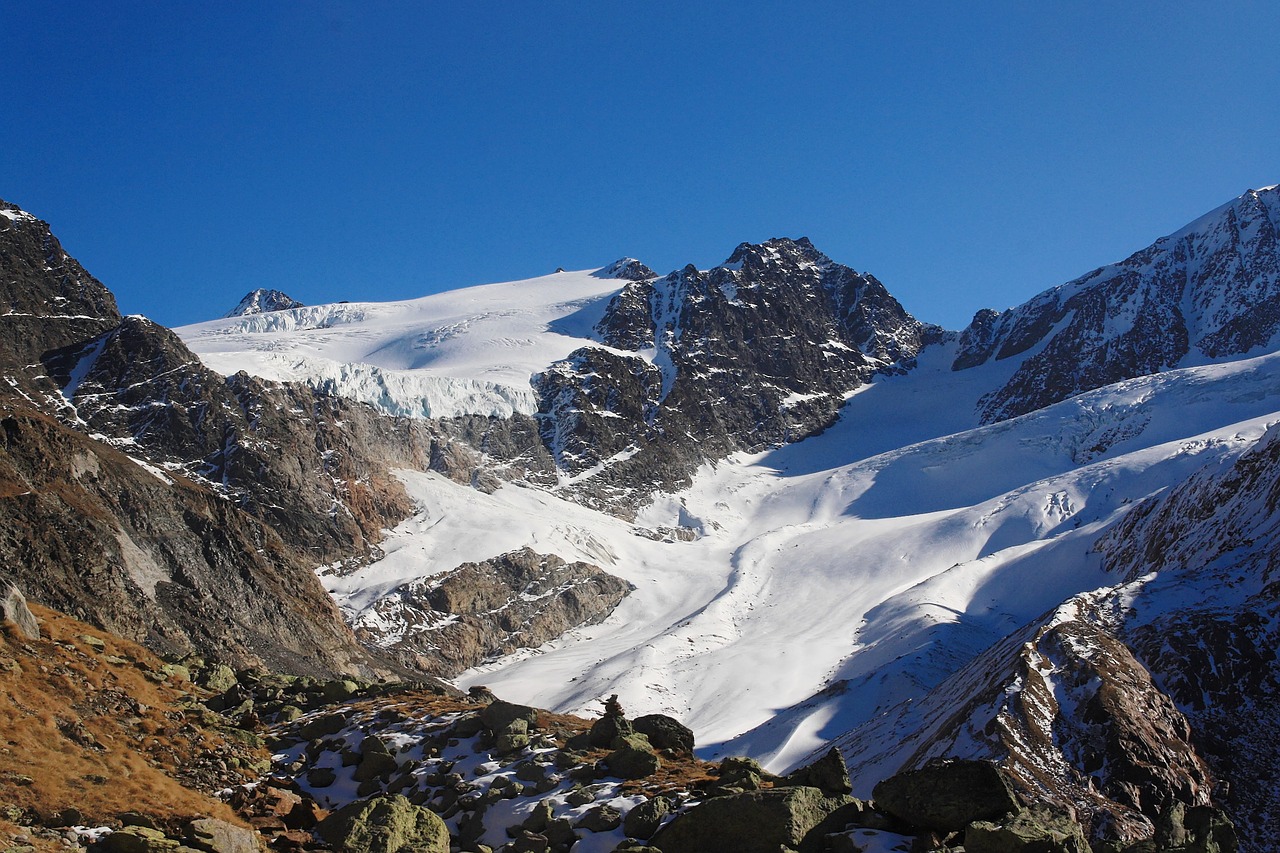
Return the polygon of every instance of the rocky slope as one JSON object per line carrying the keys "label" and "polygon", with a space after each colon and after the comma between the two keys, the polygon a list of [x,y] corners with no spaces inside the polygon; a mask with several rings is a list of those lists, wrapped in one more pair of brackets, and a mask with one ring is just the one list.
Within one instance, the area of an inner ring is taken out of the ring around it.
{"label": "rocky slope", "polygon": [[[7,382],[0,390],[3,452],[0,456],[0,554],[30,596],[164,651],[214,653],[237,665],[262,664],[291,671],[369,673],[385,665],[368,659],[311,571],[316,565],[375,559],[381,531],[409,515],[413,505],[389,469],[396,466],[435,471],[477,488],[494,488],[502,476],[523,476],[550,463],[532,428],[488,418],[457,418],[448,424],[390,418],[362,405],[298,386],[264,382],[243,374],[225,378],[207,369],[172,332],[141,317],[120,318],[109,292],[63,252],[44,222],[9,205],[0,221],[0,252],[11,333],[0,347]],[[486,464],[485,450],[502,451],[503,464]]]}
{"label": "rocky slope", "polygon": [[1242,830],[1241,849],[1265,851],[1278,825],[1271,791],[1254,783],[1269,778],[1277,749],[1274,735],[1280,670],[1276,655],[1278,617],[1275,536],[1280,524],[1280,425],[1233,462],[1212,465],[1174,488],[1135,507],[1097,546],[1117,584],[1073,599],[1044,621],[1034,623],[993,645],[911,707],[902,707],[838,739],[856,775],[887,766],[919,767],[935,756],[960,754],[1003,762],[1025,795],[1072,808],[1096,839],[1115,838],[1131,843],[1157,834],[1173,806],[1220,806]]}
{"label": "rocky slope", "polygon": [[962,333],[953,369],[960,370],[992,361],[1021,357],[1022,362],[1008,383],[984,397],[979,410],[985,423],[1017,416],[1093,388],[1181,365],[1237,357],[1272,344],[1280,327],[1280,188],[1251,191],[1119,263],[1100,268],[1001,313],[982,310]]}
{"label": "rocky slope", "polygon": [[451,677],[485,660],[520,649],[536,648],[575,627],[595,623],[609,615],[631,588],[629,584],[585,562],[568,563],[554,555],[540,555],[526,548],[477,563],[465,563],[449,572],[402,585],[385,594],[352,621],[358,637],[395,655],[420,671]]}
{"label": "rocky slope", "polygon": [[878,373],[907,367],[921,346],[941,333],[913,319],[876,279],[835,263],[803,239],[740,245],[724,265],[705,272],[690,266],[664,277],[635,280],[613,298],[594,330],[604,346],[583,347],[536,378],[542,435],[562,476],[561,491],[608,511],[627,515],[650,490],[674,491],[687,485],[697,466],[740,450],[757,450],[816,434],[833,422],[846,395]]}

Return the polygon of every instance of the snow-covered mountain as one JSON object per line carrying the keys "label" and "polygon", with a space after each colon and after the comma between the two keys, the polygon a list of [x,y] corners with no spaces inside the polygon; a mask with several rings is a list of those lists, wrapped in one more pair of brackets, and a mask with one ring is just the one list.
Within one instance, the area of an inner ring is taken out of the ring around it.
{"label": "snow-covered mountain", "polygon": [[[1245,459],[1280,413],[1273,303],[1280,297],[1275,215],[1280,194],[1273,188],[1248,193],[1141,252],[1001,313],[981,312],[962,333],[946,333],[908,317],[877,280],[832,262],[803,240],[740,246],[723,267],[610,281],[605,270],[464,290],[393,306],[340,306],[282,314],[274,323],[221,321],[180,330],[194,349],[222,371],[250,368],[360,397],[391,412],[507,414],[462,392],[500,375],[512,411],[536,416],[559,477],[549,488],[472,492],[430,475],[401,472],[419,511],[385,540],[386,559],[325,582],[354,623],[397,635],[380,603],[407,584],[524,545],[598,564],[637,587],[606,622],[478,668],[458,680],[547,707],[587,712],[603,696],[617,692],[628,707],[674,714],[706,737],[706,752],[748,752],[776,770],[794,766],[836,739],[866,784],[933,754],[983,754],[1023,768],[1022,780],[1091,815],[1097,831],[1141,838],[1162,806],[1151,798],[1178,793],[1190,804],[1208,800],[1221,764],[1192,734],[1178,730],[1177,771],[1147,794],[1130,796],[1118,757],[1101,773],[1068,744],[1099,664],[1072,664],[1077,693],[1058,695],[1059,712],[1021,721],[1021,739],[990,730],[1026,690],[1029,666],[1057,685],[1047,645],[1075,648],[1062,625],[1094,624],[1135,581],[1108,558],[1130,513],[1192,477]],[[1177,730],[1196,715],[1187,697],[1167,693],[1159,667],[1112,687],[1167,709],[1158,724]],[[1098,630],[1133,662],[1125,672],[1147,672],[1141,645],[1116,622]],[[323,385],[318,359],[345,365],[342,379]],[[1057,746],[1019,752],[1033,728]],[[449,401],[420,405],[404,397],[415,393]],[[380,374],[378,394],[354,376]],[[497,358],[509,346],[530,358]],[[1171,598],[1161,613],[1182,612]]]}
{"label": "snow-covered mountain", "polygon": [[[1265,729],[1280,672],[1275,659],[1274,498],[1280,395],[1276,188],[1251,192],[1127,259],[950,333],[909,316],[876,278],[832,261],[803,238],[739,245],[723,266],[658,275],[637,261],[395,302],[304,306],[214,320],[168,333],[141,318],[119,318],[106,291],[63,254],[41,267],[41,233],[15,208],[1,209],[31,260],[14,321],[58,330],[38,352],[5,353],[23,431],[44,415],[98,449],[55,469],[63,490],[94,489],[95,543],[118,540],[128,584],[150,588],[180,637],[182,602],[199,601],[210,625],[223,589],[265,613],[272,560],[288,562],[290,591],[319,613],[296,569],[308,562],[375,659],[443,673],[485,658],[455,680],[538,706],[588,713],[612,693],[633,713],[670,713],[697,731],[704,754],[750,753],[775,771],[799,766],[835,742],[851,763],[856,794],[897,770],[948,754],[1002,761],[1025,794],[1073,809],[1099,838],[1144,839],[1174,801],[1193,807],[1215,799],[1251,828],[1273,829],[1276,810],[1237,785],[1278,757]],[[103,489],[122,449],[160,491],[228,508],[237,535],[205,550],[194,579],[180,569],[192,548],[149,534],[125,489]],[[101,303],[91,320],[59,320],[58,299]],[[32,518],[27,509],[0,517],[15,531]],[[334,654],[352,661],[348,638],[330,636]]]}

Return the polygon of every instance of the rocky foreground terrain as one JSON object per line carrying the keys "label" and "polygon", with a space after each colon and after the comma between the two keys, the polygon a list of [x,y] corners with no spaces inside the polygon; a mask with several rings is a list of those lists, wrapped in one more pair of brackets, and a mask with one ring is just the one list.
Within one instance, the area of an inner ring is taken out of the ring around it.
{"label": "rocky foreground terrain", "polygon": [[[452,696],[438,686],[327,681],[228,668],[193,657],[167,663],[141,647],[25,601],[10,587],[0,637],[0,691],[12,709],[2,724],[7,745],[0,753],[0,842],[9,853],[85,849],[116,853],[161,851],[239,853],[263,850],[420,851],[658,851],[662,853],[896,850],[1036,851],[1078,853],[1090,850],[1083,828],[1069,812],[1026,801],[996,763],[946,760],[882,780],[870,802],[854,798],[843,759],[837,749],[785,776],[774,776],[746,757],[704,763],[693,756],[695,733],[663,714],[629,719],[614,700],[592,721],[501,701],[482,689]],[[1232,825],[1217,809],[1171,803],[1161,815],[1153,840],[1122,849],[1213,852],[1237,849]]]}

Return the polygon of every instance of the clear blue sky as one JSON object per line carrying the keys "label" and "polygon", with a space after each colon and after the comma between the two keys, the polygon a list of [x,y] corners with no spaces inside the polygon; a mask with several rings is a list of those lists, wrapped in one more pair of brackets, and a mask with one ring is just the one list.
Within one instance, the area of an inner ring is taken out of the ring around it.
{"label": "clear blue sky", "polygon": [[713,267],[740,242],[805,235],[835,260],[876,274],[918,318],[957,328],[982,306],[1002,308],[1136,250],[1249,188],[1280,182],[1280,3],[984,3],[542,2],[41,2],[7,3],[0,19],[3,143],[0,149],[0,195],[49,220],[69,251],[117,293],[122,309],[172,326],[218,316],[254,287],[276,287],[305,302],[405,298],[454,287],[597,266],[628,254],[663,272],[691,263]]}

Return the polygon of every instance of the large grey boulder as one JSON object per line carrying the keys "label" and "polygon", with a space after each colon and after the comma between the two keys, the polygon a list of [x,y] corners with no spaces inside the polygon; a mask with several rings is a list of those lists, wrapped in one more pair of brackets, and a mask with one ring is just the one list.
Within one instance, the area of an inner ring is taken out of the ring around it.
{"label": "large grey boulder", "polygon": [[962,830],[972,821],[996,821],[1019,810],[1020,804],[1006,774],[992,762],[969,760],[945,760],[931,763],[923,768],[898,774],[877,784],[873,790],[873,798],[877,808],[911,825],[946,832]]}
{"label": "large grey boulder", "polygon": [[192,821],[187,827],[186,840],[189,847],[208,853],[258,853],[263,850],[258,834],[250,829],[232,824],[226,821],[213,818],[203,818]]}
{"label": "large grey boulder", "polygon": [[376,797],[351,803],[332,813],[317,826],[317,833],[334,848],[349,853],[449,853],[450,843],[448,829],[441,818],[426,808],[413,805],[402,795]]}
{"label": "large grey boulder", "polygon": [[25,597],[17,585],[0,574],[0,621],[14,624],[20,634],[28,639],[38,639],[40,635],[38,621],[29,608]]}
{"label": "large grey boulder", "polygon": [[[713,798],[682,814],[659,830],[649,843],[665,853],[703,853],[707,851],[733,851],[737,853],[777,853],[781,848],[800,849],[806,838],[836,810],[852,802],[850,797],[829,797],[818,789],[809,786],[754,791]],[[831,827],[832,832],[843,827]]]}

